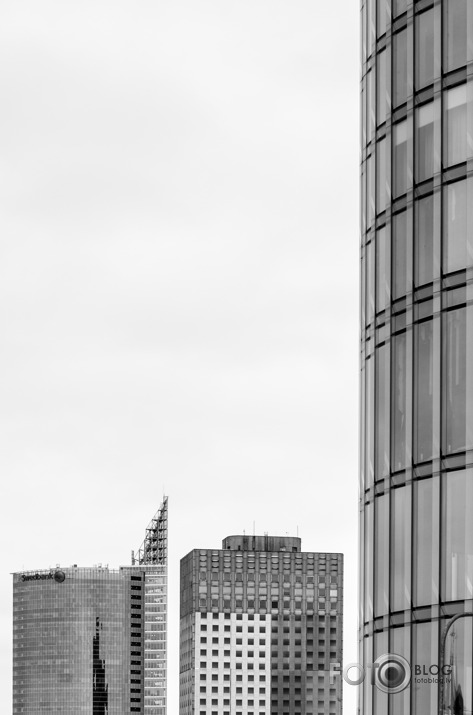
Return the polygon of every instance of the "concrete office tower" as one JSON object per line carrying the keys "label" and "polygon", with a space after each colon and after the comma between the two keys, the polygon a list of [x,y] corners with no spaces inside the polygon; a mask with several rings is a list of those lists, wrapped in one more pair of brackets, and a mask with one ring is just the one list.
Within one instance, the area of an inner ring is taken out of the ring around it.
{"label": "concrete office tower", "polygon": [[166,499],[152,524],[157,528],[147,531],[149,550],[140,551],[140,561],[145,553],[154,555],[142,563],[114,570],[99,566],[88,568],[58,568],[13,574],[13,714],[35,715],[56,713],[63,715],[128,715],[134,713],[153,715],[166,715],[166,544],[167,504]]}
{"label": "concrete office tower", "polygon": [[398,694],[386,694],[366,680],[360,707],[364,715],[401,714],[472,712],[472,620],[461,618],[449,628],[453,616],[473,609],[473,309],[471,298],[473,271],[473,3],[469,0],[362,0],[362,34],[361,273],[361,470],[360,493],[361,524],[360,637],[362,660],[367,665],[388,651],[402,655],[414,664],[441,665],[441,646],[446,633],[445,661],[456,667],[452,684],[417,682]]}
{"label": "concrete office tower", "polygon": [[224,539],[221,550],[194,550],[181,560],[180,645],[180,715],[339,715],[342,711],[340,678],[330,685],[330,663],[341,663],[342,653],[343,555],[337,554],[302,553],[300,538],[261,536],[231,536]]}

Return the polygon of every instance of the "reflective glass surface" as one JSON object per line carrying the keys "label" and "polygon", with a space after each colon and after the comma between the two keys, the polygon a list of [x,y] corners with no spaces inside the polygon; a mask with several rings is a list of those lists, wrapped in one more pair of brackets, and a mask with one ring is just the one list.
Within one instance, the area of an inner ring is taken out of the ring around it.
{"label": "reflective glass surface", "polygon": [[[473,532],[470,524],[473,500],[473,223],[470,219],[473,205],[473,4],[464,0],[390,0],[367,3],[362,0],[362,86],[363,90],[361,174],[361,281],[361,457],[360,494],[362,507],[360,623],[360,657],[369,665],[383,647],[401,653],[412,663],[439,663],[441,639],[454,615],[473,610]],[[360,689],[360,715],[384,713],[406,715],[438,712],[439,699],[443,697],[443,714],[460,712],[459,686],[465,713],[473,709],[472,635],[463,622],[448,640],[446,655],[457,668],[458,678],[447,694],[439,682],[413,682],[404,693],[383,698],[369,682]]]}
{"label": "reflective glass surface", "polygon": [[14,576],[14,598],[13,617],[14,639],[13,692],[13,713],[36,715],[41,712],[69,714],[87,713],[91,715],[120,714],[128,710],[130,703],[130,672],[131,635],[130,622],[131,580],[118,572],[105,569],[64,569],[65,578],[61,583],[47,576],[47,571],[37,574],[19,574]]}

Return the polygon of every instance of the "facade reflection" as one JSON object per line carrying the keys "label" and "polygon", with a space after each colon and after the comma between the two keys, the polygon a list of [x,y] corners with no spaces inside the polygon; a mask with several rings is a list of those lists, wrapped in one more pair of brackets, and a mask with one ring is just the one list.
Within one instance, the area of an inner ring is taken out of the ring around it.
{"label": "facade reflection", "polygon": [[[363,0],[361,4],[362,45],[361,268],[361,376],[360,563],[360,653],[366,666],[385,652],[400,653],[415,666],[439,665],[442,635],[455,614],[473,611],[473,530],[469,516],[473,506],[473,96],[473,4],[464,0]],[[438,713],[440,684],[413,679],[407,691],[387,696],[365,681],[360,697],[360,713]],[[472,712],[471,621],[457,623],[448,643],[454,674],[446,687],[442,713]]]}

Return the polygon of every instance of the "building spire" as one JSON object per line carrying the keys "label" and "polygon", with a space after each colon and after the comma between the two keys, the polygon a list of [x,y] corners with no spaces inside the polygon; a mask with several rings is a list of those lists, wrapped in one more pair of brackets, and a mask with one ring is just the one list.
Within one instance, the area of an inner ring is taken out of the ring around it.
{"label": "building spire", "polygon": [[136,554],[132,551],[132,565],[167,565],[167,529],[168,507],[168,497],[163,496],[163,500],[158,510],[149,524],[146,530],[145,539]]}

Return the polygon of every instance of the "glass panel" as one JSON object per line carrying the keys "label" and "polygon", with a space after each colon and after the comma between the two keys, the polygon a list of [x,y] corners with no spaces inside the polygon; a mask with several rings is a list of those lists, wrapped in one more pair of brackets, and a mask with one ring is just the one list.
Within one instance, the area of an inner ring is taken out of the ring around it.
{"label": "glass panel", "polygon": [[367,93],[367,117],[368,121],[367,132],[367,143],[371,142],[374,137],[375,125],[376,96],[375,89],[375,73],[373,69],[367,73],[366,79]]}
{"label": "glass panel", "polygon": [[389,388],[390,383],[389,376],[389,364],[390,358],[389,345],[385,344],[376,349],[376,417],[376,478],[379,479],[389,475],[389,413],[390,409],[389,402],[390,393]]}
{"label": "glass panel", "polygon": [[436,172],[440,171],[441,166],[440,161],[440,130],[439,113],[440,103],[437,101],[421,106],[416,112],[416,181],[421,182],[432,177]]}
{"label": "glass panel", "polygon": [[367,227],[369,228],[373,223],[375,215],[375,176],[374,153],[367,160]]}
{"label": "glass panel", "polygon": [[444,450],[447,454],[473,448],[473,347],[472,334],[473,306],[468,307],[450,311],[444,316],[445,321],[444,332],[444,369],[445,401],[444,428],[445,441]]}
{"label": "glass panel", "polygon": [[408,57],[407,38],[407,28],[393,36],[393,106],[396,107],[407,101],[407,61]]}
{"label": "glass panel", "polygon": [[393,196],[396,198],[402,194],[406,193],[408,185],[408,178],[407,135],[407,120],[396,124],[393,128]]}
{"label": "glass panel", "polygon": [[389,605],[389,500],[389,495],[385,494],[375,499],[375,529],[376,533],[375,544],[375,566],[374,570],[375,584],[375,615],[380,616],[388,613]]}
{"label": "glass panel", "polygon": [[408,372],[407,349],[407,338],[406,333],[402,333],[393,337],[392,352],[392,447],[391,457],[392,461],[392,470],[395,471],[405,468],[408,461],[407,426],[409,420],[408,409]]}
{"label": "glass panel", "polygon": [[411,594],[411,491],[410,485],[391,490],[392,520],[391,565],[391,610],[398,611],[410,608]]}
{"label": "glass panel", "polygon": [[[411,662],[410,647],[410,627],[400,627],[391,630],[391,644],[389,652],[404,657],[409,663]],[[389,695],[390,705],[390,715],[411,715],[410,705],[409,704],[411,687],[399,693]]]}
{"label": "glass panel", "polygon": [[467,116],[466,93],[466,84],[463,84],[447,91],[445,105],[445,126],[444,149],[444,160],[447,166],[449,166],[466,161],[467,157]]}
{"label": "glass panel", "polygon": [[[413,650],[412,659],[413,663],[430,667],[430,664],[439,664],[438,641],[438,623],[433,621],[432,622],[413,624]],[[411,688],[413,695],[413,704],[412,713],[425,714],[433,714],[438,712],[438,685],[434,683],[415,682],[411,684]]]}
{"label": "glass panel", "polygon": [[415,388],[416,392],[415,437],[415,462],[427,461],[438,455],[438,424],[437,413],[438,405],[434,405],[434,395],[438,400],[439,386],[439,367],[438,352],[434,351],[434,320],[429,320],[415,326]]}
{"label": "glass panel", "polygon": [[[373,715],[372,701],[373,697],[373,691],[376,689],[371,682],[371,677],[365,677],[362,685],[363,691],[363,715]],[[373,647],[372,636],[368,637],[365,637],[363,643],[363,662],[366,672],[370,672],[368,668],[373,662]]]}
{"label": "glass panel", "polygon": [[[374,634],[374,646],[373,661],[375,662],[377,658],[389,652],[388,647],[388,632],[386,631],[380,632]],[[383,713],[387,713],[388,695],[377,687],[373,687],[373,712],[376,714]],[[366,672],[370,675],[370,669]]]}
{"label": "glass panel", "polygon": [[376,38],[375,13],[376,7],[376,0],[367,0],[367,6],[368,28],[368,56],[370,56],[374,50]]}
{"label": "glass panel", "polygon": [[392,270],[393,274],[392,283],[393,300],[395,300],[403,296],[412,289],[412,243],[411,220],[411,211],[407,210],[393,216],[392,249]]}
{"label": "glass panel", "polygon": [[373,618],[373,529],[373,504],[368,504],[365,508],[364,561],[364,621],[367,622]]}
{"label": "glass panel", "polygon": [[386,121],[386,109],[387,105],[386,88],[386,51],[384,50],[377,56],[377,122],[378,126]]}
{"label": "glass panel", "polygon": [[416,16],[416,88],[420,89],[430,84],[440,76],[440,36],[439,8],[438,6]]}
{"label": "glass panel", "polygon": [[445,52],[446,70],[450,71],[465,65],[467,61],[467,7],[468,3],[463,0],[448,0],[448,2],[443,3],[445,12],[444,28],[445,38]]}
{"label": "glass panel", "polygon": [[407,9],[407,0],[393,0],[393,16],[396,17],[401,14],[404,13]]}
{"label": "glass panel", "polygon": [[378,230],[377,235],[376,272],[376,312],[384,311],[389,303],[390,298],[389,291],[390,264],[389,255],[389,246],[387,240],[387,226]]}
{"label": "glass panel", "polygon": [[440,202],[437,195],[431,195],[416,201],[416,229],[415,252],[415,276],[416,286],[418,286],[430,283],[439,276],[439,262],[440,224]]}
{"label": "glass panel", "polygon": [[472,238],[467,231],[468,206],[467,193],[471,188],[471,182],[467,189],[467,179],[447,185],[444,189],[444,241],[443,272],[447,273],[465,268],[472,265],[473,251]]}
{"label": "glass panel", "polygon": [[471,617],[457,620],[448,631],[445,647],[445,662],[452,665],[453,676],[451,685],[446,687],[444,702],[446,708],[445,712],[456,714],[456,713],[465,714],[472,713],[472,644],[473,626]]}
{"label": "glass panel", "polygon": [[468,469],[449,473],[444,476],[443,507],[442,514],[443,525],[442,536],[443,543],[442,554],[443,565],[442,572],[442,596],[444,600],[472,599],[473,595],[473,519],[471,519],[471,506],[473,498],[473,470]]}
{"label": "glass panel", "polygon": [[388,17],[389,6],[388,5],[387,0],[377,0],[377,31],[378,37],[382,36],[386,32]]}
{"label": "glass panel", "polygon": [[361,249],[360,272],[360,305],[361,323],[362,329],[366,326],[365,319],[366,288],[365,283],[366,283],[365,268],[366,261],[365,256],[365,248],[363,245]]}
{"label": "glass panel", "polygon": [[373,484],[374,474],[374,355],[366,360],[366,424],[366,430],[365,434],[366,442],[366,449],[365,453],[366,463],[366,488],[370,488]]}
{"label": "glass panel", "polygon": [[385,138],[378,142],[377,147],[377,188],[376,192],[377,196],[377,213],[383,212],[386,208],[388,187],[387,183],[386,160],[387,142]]}
{"label": "glass panel", "polygon": [[366,162],[363,162],[361,172],[361,182],[360,208],[361,230],[363,236],[366,230],[367,213],[366,198],[367,194],[366,187]]}
{"label": "glass panel", "polygon": [[414,605],[421,606],[438,603],[439,591],[438,577],[439,573],[439,478],[435,477],[415,483],[414,545],[415,568],[414,573]]}
{"label": "glass panel", "polygon": [[[362,425],[362,431],[366,423],[365,397],[366,393],[366,373],[365,366],[362,364],[360,379],[360,425]],[[365,461],[365,443],[364,439],[360,439],[360,455],[359,462],[360,466],[359,471],[359,491],[361,495],[364,490],[364,483],[366,466]]]}
{"label": "glass panel", "polygon": [[367,264],[367,279],[366,292],[367,304],[366,308],[367,312],[367,325],[370,325],[374,321],[375,307],[375,245],[373,240],[366,246]]}

